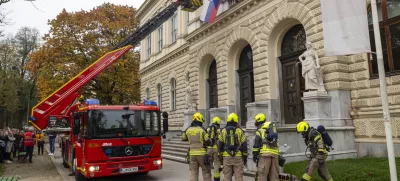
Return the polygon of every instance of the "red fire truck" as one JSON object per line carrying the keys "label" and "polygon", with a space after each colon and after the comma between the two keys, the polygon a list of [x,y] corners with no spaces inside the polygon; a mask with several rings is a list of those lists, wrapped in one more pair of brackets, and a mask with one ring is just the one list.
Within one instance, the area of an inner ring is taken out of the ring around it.
{"label": "red fire truck", "polygon": [[140,104],[134,105],[122,105],[104,106],[96,99],[82,99],[78,92],[83,87],[110,65],[130,50],[151,32],[155,30],[164,22],[174,15],[180,5],[184,11],[194,11],[202,5],[202,0],[178,0],[173,2],[162,11],[138,28],[134,32],[111,51],[95,62],[34,107],[28,122],[39,131],[44,129],[48,132],[64,133],[62,144],[62,154],[64,167],[69,167],[74,174],[77,181],[82,181],[90,178],[94,178],[124,174],[139,173],[146,173],[150,171],[162,169],[161,146],[161,141],[168,129],[168,116],[166,112],[161,113],[155,102],[147,100]]}

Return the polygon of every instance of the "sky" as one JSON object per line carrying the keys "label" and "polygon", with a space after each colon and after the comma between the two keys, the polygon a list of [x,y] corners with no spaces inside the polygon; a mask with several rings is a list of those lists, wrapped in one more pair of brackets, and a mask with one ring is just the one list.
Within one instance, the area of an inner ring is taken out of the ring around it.
{"label": "sky", "polygon": [[53,19],[65,8],[67,12],[77,11],[84,10],[90,10],[106,2],[108,2],[119,5],[125,5],[132,6],[138,9],[145,0],[36,0],[32,2],[24,0],[11,0],[13,1],[1,5],[2,12],[9,12],[7,18],[11,21],[12,25],[8,25],[0,28],[0,29],[4,30],[4,34],[15,34],[19,28],[24,27],[22,26],[34,27],[38,29],[40,34],[43,35],[48,32],[50,28],[47,24],[49,19]]}

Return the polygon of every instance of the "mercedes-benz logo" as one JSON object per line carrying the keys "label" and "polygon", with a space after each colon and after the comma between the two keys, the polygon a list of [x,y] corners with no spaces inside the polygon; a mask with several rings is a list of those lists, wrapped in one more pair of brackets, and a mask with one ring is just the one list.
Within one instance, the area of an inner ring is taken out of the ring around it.
{"label": "mercedes-benz logo", "polygon": [[133,148],[131,147],[126,147],[125,150],[126,155],[131,155],[133,152]]}

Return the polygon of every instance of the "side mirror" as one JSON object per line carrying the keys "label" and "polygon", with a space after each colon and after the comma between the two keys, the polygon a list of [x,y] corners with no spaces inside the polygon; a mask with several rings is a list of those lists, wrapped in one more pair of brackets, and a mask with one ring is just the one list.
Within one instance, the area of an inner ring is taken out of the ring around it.
{"label": "side mirror", "polygon": [[168,132],[168,113],[167,112],[163,112],[162,114],[163,118],[163,127],[164,133]]}

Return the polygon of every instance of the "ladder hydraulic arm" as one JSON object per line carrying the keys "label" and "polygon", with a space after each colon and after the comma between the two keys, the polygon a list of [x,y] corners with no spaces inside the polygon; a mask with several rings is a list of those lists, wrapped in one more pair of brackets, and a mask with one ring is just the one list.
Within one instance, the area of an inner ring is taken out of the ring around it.
{"label": "ladder hydraulic arm", "polygon": [[45,129],[48,125],[48,120],[50,116],[56,116],[65,117],[71,115],[62,115],[62,113],[67,114],[74,102],[77,99],[79,90],[118,59],[125,54],[147,36],[174,15],[180,5],[184,11],[194,11],[202,5],[202,0],[179,0],[174,2],[173,2],[163,10],[140,27],[136,29],[134,33],[129,36],[118,45],[110,52],[99,59],[68,82],[32,108],[31,116],[29,118],[29,123],[38,130]]}

